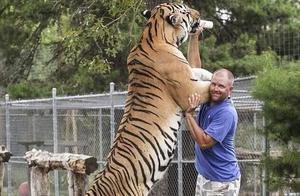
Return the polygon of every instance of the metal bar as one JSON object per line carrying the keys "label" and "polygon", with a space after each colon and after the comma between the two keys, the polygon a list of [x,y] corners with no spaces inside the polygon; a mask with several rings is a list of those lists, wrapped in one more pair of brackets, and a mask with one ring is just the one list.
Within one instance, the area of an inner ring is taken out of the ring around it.
{"label": "metal bar", "polygon": [[[254,134],[254,150],[256,151],[257,142],[256,141],[257,122],[257,113],[255,112],[254,111],[253,118]],[[254,196],[258,195],[257,194],[257,185],[256,181],[257,177],[257,169],[258,168],[254,167],[254,186],[253,184],[254,188]]]}
{"label": "metal bar", "polygon": [[[268,178],[267,174],[268,175],[266,163],[265,164],[263,167],[262,176],[262,194],[260,195],[264,196],[268,196],[269,195],[268,192]],[[263,116],[263,126],[265,133],[264,147],[265,155],[268,156],[269,156],[268,139],[268,134],[266,129],[265,128],[265,119]]]}
{"label": "metal bar", "polygon": [[111,146],[112,146],[114,141],[115,135],[115,130],[114,125],[115,127],[114,111],[114,102],[113,98],[114,86],[115,85],[112,81],[110,84],[110,98],[111,104],[110,115],[111,113],[110,121],[111,141]]}
{"label": "metal bar", "polygon": [[241,81],[248,80],[255,79],[258,77],[256,76],[249,76],[247,77],[237,78],[234,80],[235,82],[237,81]]}
{"label": "metal bar", "polygon": [[[56,99],[57,100],[63,100],[70,101],[70,99],[90,98],[95,97],[95,98],[100,97],[110,96],[110,94],[106,93],[102,93],[104,94],[97,94],[81,95],[71,96],[61,97],[57,96]],[[15,104],[28,103],[45,102],[49,102],[49,104],[52,100],[52,98],[39,98],[41,99],[36,99],[20,100],[16,100],[8,101],[9,104]],[[128,93],[125,91],[123,92],[113,92],[114,95],[125,95]],[[0,105],[2,104],[5,105],[2,102]]]}
{"label": "metal bar", "polygon": [[[57,116],[56,99],[56,88],[53,88],[52,91],[52,104],[53,122],[53,149],[54,153],[58,153],[58,133]],[[58,171],[56,170],[54,170],[54,182],[55,192],[55,196],[59,196],[59,182]]]}
{"label": "metal bar", "polygon": [[[57,109],[98,109],[105,108],[109,108],[112,106],[102,105],[95,105],[95,103],[93,104],[88,105],[84,105],[81,103],[74,104],[72,105],[69,103],[67,103],[71,105],[56,105]],[[50,105],[23,105],[19,104],[17,105],[10,105],[10,108],[13,109],[38,109],[43,110],[48,109],[52,109],[52,104]],[[122,104],[117,104],[119,105],[114,105],[115,108],[121,108],[125,106]]]}
{"label": "metal bar", "polygon": [[[177,158],[178,162],[177,161],[178,169],[177,167],[178,171],[178,196],[183,196],[183,177],[182,160],[183,162],[182,157],[182,146],[183,148],[182,141],[182,128],[181,128],[177,131],[179,132],[178,135],[178,147],[177,145],[178,150],[178,154]],[[183,118],[181,121],[181,126],[183,123]]]}
{"label": "metal bar", "polygon": [[[9,153],[10,151],[11,153],[11,139],[10,126],[10,122],[9,101],[9,96],[7,93],[5,96],[5,120],[6,126],[5,124],[6,132],[6,147]],[[7,187],[8,185],[7,195],[10,196],[12,192],[11,171],[11,164],[9,163],[7,163],[7,178],[8,182]]]}
{"label": "metal bar", "polygon": [[99,160],[102,161],[103,161],[103,138],[102,133],[103,135],[102,119],[102,109],[99,109],[98,116],[98,123],[99,139]]}

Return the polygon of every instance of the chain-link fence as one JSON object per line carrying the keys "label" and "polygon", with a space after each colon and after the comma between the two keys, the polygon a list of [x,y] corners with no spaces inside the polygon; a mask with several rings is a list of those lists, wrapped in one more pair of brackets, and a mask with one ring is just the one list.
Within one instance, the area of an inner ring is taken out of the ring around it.
{"label": "chain-link fence", "polygon": [[[53,88],[53,98],[28,100],[10,101],[8,95],[5,98],[5,102],[0,102],[0,144],[5,144],[8,150],[14,154],[10,161],[6,166],[5,183],[5,195],[17,195],[16,191],[21,183],[27,181],[28,169],[23,157],[25,152],[34,148],[60,153],[65,152],[80,153],[90,155],[96,157],[101,168],[110,149],[110,147],[123,114],[123,109],[127,92],[115,92],[113,82],[110,88],[110,93],[104,94],[62,97],[56,96],[56,92]],[[264,149],[264,136],[260,134],[259,130],[263,128],[263,117],[261,111],[261,103],[255,100],[250,96],[249,91],[254,77],[237,79],[235,83],[235,89],[232,98],[238,111],[239,117],[239,123],[236,140],[237,153],[242,174],[241,195],[259,195],[263,189],[263,172],[259,162],[259,158]],[[187,196],[194,195],[194,191],[196,179],[196,172],[194,168],[194,143],[186,129],[183,120],[183,125],[178,135],[178,146],[176,155],[170,167],[163,180],[158,183],[151,194],[157,196],[161,195],[180,196]],[[51,195],[67,195],[67,177],[66,172],[62,171],[51,172],[50,178],[51,184]]]}

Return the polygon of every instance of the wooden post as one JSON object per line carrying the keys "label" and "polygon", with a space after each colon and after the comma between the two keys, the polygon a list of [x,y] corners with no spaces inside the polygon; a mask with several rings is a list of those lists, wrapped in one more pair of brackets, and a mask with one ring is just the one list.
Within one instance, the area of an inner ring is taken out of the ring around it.
{"label": "wooden post", "polygon": [[[74,144],[76,144],[78,140],[77,135],[77,126],[75,118],[75,115],[78,113],[74,110],[69,111],[71,112],[68,111],[66,121],[66,142],[74,142]],[[75,191],[76,187],[75,182],[75,176],[73,172],[72,171],[68,171],[68,190],[69,196],[73,196],[76,195]],[[72,145],[74,146],[65,147],[65,152],[70,152],[78,154],[78,149],[77,145]],[[73,136],[71,139],[71,129],[73,134]]]}
{"label": "wooden post", "polygon": [[83,174],[73,173],[75,172],[68,171],[68,190],[69,196],[81,196],[85,194],[88,182],[87,175]]}
{"label": "wooden post", "polygon": [[69,171],[68,172],[67,176],[68,182],[68,190],[69,196],[74,196],[75,192],[74,194],[74,186],[75,188],[74,181],[74,177],[73,172]]}
{"label": "wooden post", "polygon": [[3,188],[3,184],[4,172],[4,164],[1,160],[0,162],[0,195],[2,195]]}
{"label": "wooden post", "polygon": [[[46,196],[50,195],[49,189],[48,176],[48,172],[57,169],[69,170],[67,171],[73,173],[69,174],[68,173],[69,193],[73,192],[74,196],[83,196],[87,187],[87,175],[88,175],[96,170],[98,166],[96,158],[89,156],[80,154],[62,153],[50,153],[46,151],[37,151],[36,149],[32,149],[32,150],[25,153],[25,158],[31,168],[32,166],[31,175],[31,196]],[[70,188],[73,188],[73,191],[70,191]]]}
{"label": "wooden post", "polygon": [[0,195],[2,195],[3,187],[4,170],[4,162],[8,162],[10,158],[12,155],[11,153],[7,151],[6,147],[3,145],[1,145],[0,148]]}
{"label": "wooden post", "polygon": [[[43,145],[44,145],[44,141],[32,140],[34,141],[23,141],[17,142],[20,144],[24,146],[27,153],[28,150],[29,152],[30,146],[34,146],[39,147]],[[31,192],[30,188],[31,190],[30,184],[31,186],[30,179],[32,179],[31,174],[30,166],[29,168],[28,166],[27,177],[28,178],[27,181],[29,189],[29,192]]]}
{"label": "wooden post", "polygon": [[49,170],[48,169],[36,166],[34,167],[32,167],[30,171],[30,176],[32,180],[29,182],[31,182],[30,185],[31,196],[50,196],[50,191],[48,179],[48,174]]}
{"label": "wooden post", "polygon": [[75,179],[74,178],[75,190],[75,195],[77,196],[81,195],[80,196],[84,195],[87,190],[88,182],[88,180],[87,175],[82,174],[74,173]]}

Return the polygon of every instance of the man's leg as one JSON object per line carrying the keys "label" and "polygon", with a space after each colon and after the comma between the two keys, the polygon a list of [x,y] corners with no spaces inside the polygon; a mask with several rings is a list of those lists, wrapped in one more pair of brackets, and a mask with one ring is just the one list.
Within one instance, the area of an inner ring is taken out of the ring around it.
{"label": "man's leg", "polygon": [[204,178],[203,176],[199,175],[198,174],[197,180],[195,194],[195,196],[238,196],[240,187],[240,179],[230,182],[220,182],[210,181]]}
{"label": "man's leg", "polygon": [[240,178],[234,181],[229,183],[229,189],[227,194],[224,195],[229,196],[238,196],[240,188]]}
{"label": "man's leg", "polygon": [[207,181],[202,175],[198,174],[196,183],[195,196],[204,196],[202,192],[202,188],[203,184],[205,184]]}

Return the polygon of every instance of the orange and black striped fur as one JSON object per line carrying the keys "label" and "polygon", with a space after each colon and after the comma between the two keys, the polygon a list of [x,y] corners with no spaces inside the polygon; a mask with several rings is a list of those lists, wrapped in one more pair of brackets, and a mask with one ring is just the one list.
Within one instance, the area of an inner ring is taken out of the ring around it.
{"label": "orange and black striped fur", "polygon": [[152,11],[144,12],[148,19],[140,40],[136,46],[131,50],[127,61],[129,76],[128,94],[124,111],[124,115],[122,119],[111,151],[107,159],[107,163],[104,169],[98,174],[87,195],[117,196],[121,195],[132,196],[142,196],[147,195],[154,184],[162,178],[172,160],[177,143],[177,132],[180,126],[181,112],[188,107],[188,97],[192,94],[196,92],[202,96],[203,102],[207,101],[209,96],[208,91],[209,82],[205,81],[198,81],[193,74],[188,62],[178,47],[183,42],[187,39],[188,35],[198,23],[200,16],[198,12],[182,4],[165,3],[155,7]]}

